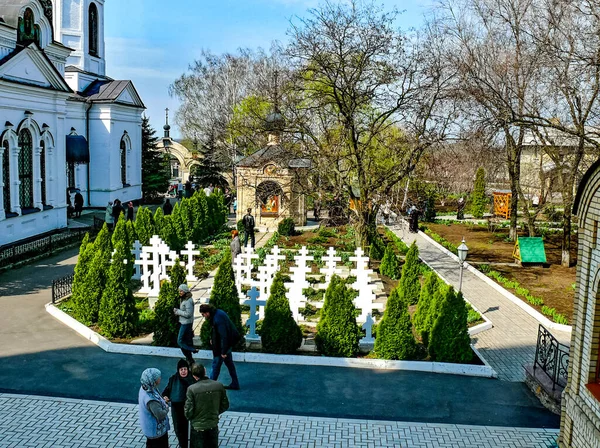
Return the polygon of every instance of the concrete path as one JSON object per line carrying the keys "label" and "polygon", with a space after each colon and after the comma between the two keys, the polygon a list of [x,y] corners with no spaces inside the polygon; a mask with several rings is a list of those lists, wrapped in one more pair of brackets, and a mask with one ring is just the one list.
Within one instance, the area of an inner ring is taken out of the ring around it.
{"label": "concrete path", "polygon": [[[524,381],[524,371],[523,366],[534,361],[539,322],[501,294],[469,271],[463,270],[463,278],[462,291],[466,299],[488,318],[492,321],[493,328],[478,334],[471,339],[473,343],[498,374],[499,379],[509,381]],[[419,250],[419,254],[422,259],[457,289],[459,280],[459,267],[456,261],[441,251],[427,240],[421,231],[417,234],[409,233],[405,223],[391,228],[393,232],[409,245],[415,240]],[[552,330],[553,335],[562,343],[568,345],[570,341],[570,333]]]}
{"label": "concrete path", "polygon": [[[236,412],[226,412],[220,419],[220,446],[232,448],[286,448],[290,447],[349,448],[404,448],[413,447],[470,448],[493,447],[513,448],[520,447],[538,448],[554,446],[558,433],[556,429],[541,429],[412,423],[370,420],[362,420],[257,414]],[[17,447],[92,448],[120,447],[141,448],[145,446],[145,441],[138,427],[137,405],[54,398],[49,397],[0,394],[0,419],[3,423],[0,435],[0,448]],[[178,447],[174,432],[170,431],[170,447]]]}
{"label": "concrete path", "polygon": [[[299,415],[333,418],[347,418],[495,426],[558,428],[559,418],[547,411],[522,383],[508,383],[490,379],[420,373],[326,367],[237,363],[242,390],[231,395],[232,411],[238,412]],[[0,389],[4,392],[89,399],[116,402],[136,402],[140,374],[146,367],[155,366],[167,375],[175,370],[174,360],[167,358],[112,354],[105,352],[63,325],[45,312],[44,305],[51,300],[51,280],[71,272],[75,263],[77,250],[73,250],[40,263],[9,271],[0,276]],[[221,379],[225,384],[230,379],[223,368]]]}

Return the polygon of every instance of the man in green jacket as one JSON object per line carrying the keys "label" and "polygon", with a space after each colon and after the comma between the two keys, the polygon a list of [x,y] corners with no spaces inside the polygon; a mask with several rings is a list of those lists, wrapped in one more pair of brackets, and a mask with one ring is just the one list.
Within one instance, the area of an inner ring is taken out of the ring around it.
{"label": "man in green jacket", "polygon": [[226,411],[230,407],[225,388],[220,382],[214,381],[206,377],[204,366],[197,363],[192,366],[191,371],[192,375],[197,382],[189,387],[186,394],[186,400],[184,408],[185,417],[189,420],[191,427],[190,444],[190,448],[218,448],[218,429],[219,415]]}

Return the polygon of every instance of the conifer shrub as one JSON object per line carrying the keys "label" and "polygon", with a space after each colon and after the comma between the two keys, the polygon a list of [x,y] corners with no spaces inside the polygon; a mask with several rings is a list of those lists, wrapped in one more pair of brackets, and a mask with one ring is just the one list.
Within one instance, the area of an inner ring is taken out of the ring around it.
{"label": "conifer shrub", "polygon": [[180,203],[176,203],[170,216],[170,222],[172,223],[173,231],[175,237],[172,242],[171,249],[178,251],[184,246],[186,238],[186,227],[182,215]]}
{"label": "conifer shrub", "polygon": [[207,226],[208,216],[208,210],[207,199],[206,194],[202,191],[198,191],[200,192],[196,192],[193,198],[195,202],[194,229],[194,241],[199,243],[205,240],[208,236],[208,230]]}
{"label": "conifer shrub", "polygon": [[385,245],[383,240],[379,234],[376,229],[372,229],[369,233],[369,241],[371,245],[370,247],[369,256],[371,259],[378,260],[382,260],[386,249]]}
{"label": "conifer shrub", "polygon": [[302,331],[294,319],[286,295],[286,291],[281,273],[278,273],[275,278],[271,287],[270,294],[265,307],[265,316],[263,320],[260,332],[263,350],[269,353],[286,354],[293,354],[300,346],[302,342]]}
{"label": "conifer shrub", "polygon": [[105,336],[113,338],[118,338],[129,337],[135,335],[138,323],[138,312],[130,283],[129,271],[125,262],[129,258],[124,243],[120,242],[116,245],[112,263],[109,269],[107,282],[101,298],[98,322]]}
{"label": "conifer shrub", "polygon": [[135,229],[138,239],[143,246],[148,246],[150,240],[155,233],[154,222],[153,216],[151,211],[146,207],[140,207],[137,212],[135,223]]}
{"label": "conifer shrub", "polygon": [[375,341],[374,349],[377,356],[384,359],[397,360],[401,360],[410,359],[415,356],[416,348],[416,343],[412,331],[412,326],[408,309],[408,304],[402,295],[402,290],[398,287],[393,289],[387,301],[386,308],[382,319],[377,326],[377,337]]}
{"label": "conifer shrub", "polygon": [[472,351],[470,347],[470,339],[467,326],[467,311],[466,304],[461,293],[456,293],[452,287],[448,287],[445,296],[439,305],[439,313],[431,330],[429,346],[429,353],[432,360],[441,362],[464,363],[470,362],[472,358]]}
{"label": "conifer shrub", "polygon": [[485,175],[485,171],[483,167],[480,167],[477,171],[474,186],[473,192],[471,198],[471,212],[474,218],[482,218],[488,206],[488,200],[485,193],[486,188]]}
{"label": "conifer shrub", "polygon": [[291,218],[284,218],[278,225],[278,231],[279,235],[286,236],[294,236],[295,234],[295,223],[293,219]]}
{"label": "conifer shrub", "polygon": [[[241,318],[241,308],[233,270],[231,262],[231,253],[227,250],[220,264],[216,275],[214,281],[209,301],[211,305],[226,312],[241,336],[245,334]],[[206,319],[201,328],[201,338],[203,346],[209,347],[212,329],[209,321]],[[242,337],[240,343],[244,342]]]}
{"label": "conifer shrub", "polygon": [[89,269],[95,253],[93,242],[90,242],[90,236],[87,232],[80,246],[80,247],[78,260],[74,270],[74,278],[72,288],[71,300],[73,304],[73,312],[75,317],[81,321],[82,317],[85,313],[86,303],[86,280]]}
{"label": "conifer shrub", "polygon": [[162,238],[162,234],[164,225],[164,220],[165,216],[163,211],[161,207],[157,208],[154,214],[153,220],[154,224],[154,235],[156,235]]}
{"label": "conifer shrub", "polygon": [[420,293],[417,309],[413,317],[413,320],[415,329],[421,337],[424,345],[427,346],[429,339],[429,333],[431,329],[431,325],[429,317],[431,313],[435,313],[435,303],[436,295],[440,289],[439,278],[432,270],[424,274],[424,283]]}
{"label": "conifer shrub", "polygon": [[106,222],[93,243],[93,255],[85,279],[85,286],[78,309],[78,317],[81,322],[87,325],[97,323],[101,297],[105,287],[112,254],[112,246],[109,231]]}
{"label": "conifer shrub", "polygon": [[179,307],[179,298],[178,287],[174,285],[169,281],[163,281],[161,285],[158,300],[156,303],[155,310],[153,344],[157,346],[173,347],[177,347],[178,327],[178,319],[172,310]]}
{"label": "conifer shrub", "polygon": [[184,267],[180,263],[179,257],[175,261],[175,265],[171,269],[169,273],[170,280],[173,285],[178,288],[182,284],[187,284],[186,277],[186,273]]}
{"label": "conifer shrub", "polygon": [[114,229],[112,235],[112,245],[115,246],[118,242],[122,242],[128,245],[129,235],[127,229],[127,221],[124,214],[120,214],[119,220],[115,223]]}
{"label": "conifer shrub", "polygon": [[317,332],[315,338],[316,346],[320,353],[326,356],[343,357],[350,357],[355,356],[359,348],[359,341],[362,335],[361,330],[356,321],[356,309],[352,300],[352,293],[347,287],[345,281],[334,275],[325,294],[324,305],[321,312],[321,318],[317,326]]}
{"label": "conifer shrub", "polygon": [[395,253],[393,244],[389,243],[386,248],[380,267],[380,273],[392,279],[396,280],[400,278],[400,265],[397,257]]}
{"label": "conifer shrub", "polygon": [[181,201],[179,205],[179,214],[180,214],[183,226],[183,232],[180,236],[178,232],[178,237],[182,240],[180,245],[184,246],[187,242],[192,240],[194,236],[194,229],[195,219],[191,198],[189,199],[186,198]]}
{"label": "conifer shrub", "polygon": [[160,237],[167,245],[174,250],[175,247],[178,247],[179,242],[176,231],[174,226],[172,216],[168,215],[163,217],[162,222],[162,227]]}
{"label": "conifer shrub", "polygon": [[400,288],[401,286],[403,296],[409,304],[416,304],[419,298],[420,288],[420,264],[418,247],[416,245],[414,241],[410,247],[405,259],[405,262],[402,268],[400,283]]}

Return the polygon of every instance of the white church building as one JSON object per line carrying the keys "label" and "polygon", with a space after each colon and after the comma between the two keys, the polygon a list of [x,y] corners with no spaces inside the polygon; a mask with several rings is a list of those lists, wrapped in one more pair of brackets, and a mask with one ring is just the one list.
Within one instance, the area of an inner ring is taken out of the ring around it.
{"label": "white church building", "polygon": [[113,80],[105,75],[104,0],[0,0],[0,246],[67,226],[67,198],[77,190],[81,192],[86,207],[105,207],[109,201],[119,199],[123,202],[141,198],[141,116],[145,107],[131,81]]}

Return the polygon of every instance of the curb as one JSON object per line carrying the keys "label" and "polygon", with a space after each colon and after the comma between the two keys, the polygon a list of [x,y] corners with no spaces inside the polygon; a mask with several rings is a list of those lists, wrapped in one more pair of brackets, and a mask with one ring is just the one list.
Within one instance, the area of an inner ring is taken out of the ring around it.
{"label": "curb", "polygon": [[[396,361],[376,359],[354,358],[339,358],[319,356],[282,355],[244,352],[235,352],[237,362],[303,365],[339,367],[387,370],[398,371],[402,370],[492,378],[496,378],[497,374],[475,349],[485,366],[421,361]],[[51,302],[45,306],[47,312],[91,342],[109,353],[168,357],[181,358],[181,351],[176,348],[145,346],[137,345],[113,343],[57,308]],[[212,360],[212,352],[207,350],[200,350],[195,359]]]}
{"label": "curb", "polygon": [[[571,333],[572,329],[571,325],[564,325],[553,322],[541,313],[498,284],[481,272],[465,261],[466,269],[488,284],[505,297],[523,310],[547,328],[565,332]],[[431,238],[423,232],[419,230],[419,234],[435,247],[453,259],[458,263],[461,263],[457,256]]]}

